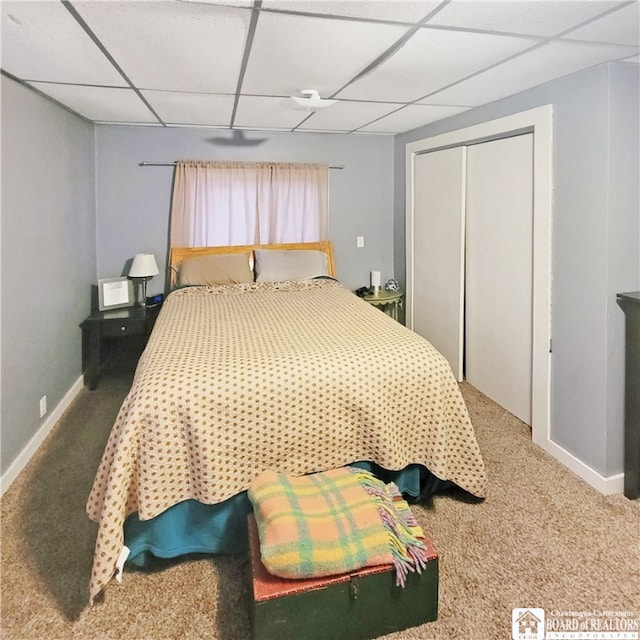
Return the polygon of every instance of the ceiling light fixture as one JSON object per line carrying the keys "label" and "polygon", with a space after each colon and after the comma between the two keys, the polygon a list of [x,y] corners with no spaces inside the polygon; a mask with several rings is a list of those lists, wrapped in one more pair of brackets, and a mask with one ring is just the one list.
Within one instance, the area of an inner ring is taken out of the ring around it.
{"label": "ceiling light fixture", "polygon": [[304,89],[300,91],[301,96],[291,96],[292,107],[309,111],[313,111],[329,107],[336,103],[338,100],[326,99],[322,99],[316,89]]}

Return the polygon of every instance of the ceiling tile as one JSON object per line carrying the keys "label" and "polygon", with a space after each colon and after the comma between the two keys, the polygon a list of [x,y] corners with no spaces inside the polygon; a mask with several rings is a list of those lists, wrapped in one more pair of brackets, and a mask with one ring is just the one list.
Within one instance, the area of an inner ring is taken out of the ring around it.
{"label": "ceiling tile", "polygon": [[260,16],[243,86],[243,93],[288,96],[307,88],[317,89],[323,97],[327,97],[336,91],[406,32],[406,27],[266,13],[262,12]]}
{"label": "ceiling tile", "polygon": [[95,45],[61,2],[2,2],[2,21],[1,56],[3,69],[21,79],[52,82],[87,83],[121,86],[126,84],[121,76]]}
{"label": "ceiling tile", "polygon": [[414,23],[423,19],[432,11],[442,4],[442,0],[425,1],[417,2],[413,0],[368,1],[356,0],[343,0],[339,2],[322,0],[263,0],[262,7],[268,9],[276,9],[280,11],[293,11],[364,19]]}
{"label": "ceiling tile", "polygon": [[392,98],[396,102],[410,102],[531,46],[530,40],[521,38],[461,32],[449,32],[427,29],[421,29],[394,55],[373,71],[339,93],[336,97],[364,100],[383,100]]}
{"label": "ceiling tile", "polygon": [[302,130],[313,130],[352,131],[371,121],[381,117],[399,108],[403,104],[391,103],[375,103],[343,101],[338,101],[335,105],[316,112],[298,128]]}
{"label": "ceiling tile", "polygon": [[550,43],[451,87],[428,98],[429,102],[452,104],[463,102],[480,105],[511,95],[543,83],[594,65],[613,57],[622,57],[631,53],[631,48],[605,45],[593,45],[563,41]]}
{"label": "ceiling tile", "polygon": [[234,95],[222,95],[183,93],[148,90],[143,90],[143,94],[165,124],[188,124],[206,126],[230,125],[234,101]]}
{"label": "ceiling tile", "polygon": [[198,4],[225,5],[231,5],[240,7],[251,8],[254,4],[253,0],[179,0],[182,2],[192,2]]}
{"label": "ceiling tile", "polygon": [[424,105],[409,105],[377,121],[362,127],[358,132],[369,133],[401,133],[460,113],[467,110],[467,107],[436,106]]}
{"label": "ceiling tile", "polygon": [[[131,124],[260,129],[392,134],[413,128],[597,64],[613,60],[638,61],[638,1],[615,0],[262,0],[263,6],[253,9],[254,0],[120,0],[16,1],[2,2],[2,70],[91,120]],[[339,98],[336,106],[310,115],[287,107],[287,97],[309,87],[318,90],[321,96]],[[256,30],[244,77],[242,64],[251,18],[257,15]],[[353,80],[400,41],[405,43],[364,77]],[[415,31],[409,26],[433,14],[428,24]],[[76,10],[86,23],[88,33],[73,16]],[[109,61],[109,54],[121,68],[126,80]],[[234,117],[235,91],[242,81]],[[143,96],[128,86],[132,81]]]}
{"label": "ceiling tile", "polygon": [[578,39],[609,43],[632,45],[640,45],[640,3],[635,2],[623,8],[570,33],[564,36],[569,39]]}
{"label": "ceiling tile", "polygon": [[34,87],[88,119],[97,122],[154,123],[158,121],[132,89],[40,83],[31,83]]}
{"label": "ceiling tile", "polygon": [[251,13],[245,9],[184,2],[152,2],[78,2],[73,4],[109,52],[136,86],[146,89],[220,93],[235,92]]}
{"label": "ceiling tile", "polygon": [[453,0],[430,20],[428,24],[476,29],[498,32],[506,32],[539,36],[552,36],[621,4],[619,1],[573,0],[568,1],[552,0],[487,1]]}
{"label": "ceiling tile", "polygon": [[240,96],[233,126],[248,128],[273,128],[289,130],[301,123],[309,114],[306,112],[288,107],[289,100],[284,98],[248,96]]}

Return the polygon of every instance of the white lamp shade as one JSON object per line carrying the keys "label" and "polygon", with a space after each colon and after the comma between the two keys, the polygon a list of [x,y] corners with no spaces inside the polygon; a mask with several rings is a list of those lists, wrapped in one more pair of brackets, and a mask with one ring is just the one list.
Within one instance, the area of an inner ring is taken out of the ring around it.
{"label": "white lamp shade", "polygon": [[154,255],[150,253],[140,253],[135,255],[128,275],[132,278],[143,278],[152,277],[159,274],[159,270]]}

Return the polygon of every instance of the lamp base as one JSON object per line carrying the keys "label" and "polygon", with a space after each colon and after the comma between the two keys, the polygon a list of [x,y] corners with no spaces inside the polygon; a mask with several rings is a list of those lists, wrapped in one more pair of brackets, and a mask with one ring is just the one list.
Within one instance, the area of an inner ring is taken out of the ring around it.
{"label": "lamp base", "polygon": [[148,278],[134,278],[139,281],[142,289],[142,295],[138,296],[139,288],[136,289],[136,298],[135,307],[146,307],[147,288],[147,284]]}
{"label": "lamp base", "polygon": [[148,278],[144,278],[142,284],[142,298],[140,302],[140,306],[146,307],[147,290],[147,286]]}

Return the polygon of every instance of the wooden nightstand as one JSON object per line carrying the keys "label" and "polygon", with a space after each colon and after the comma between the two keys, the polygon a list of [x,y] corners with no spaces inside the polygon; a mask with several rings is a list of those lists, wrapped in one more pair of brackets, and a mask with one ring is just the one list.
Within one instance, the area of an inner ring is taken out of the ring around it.
{"label": "wooden nightstand", "polygon": [[101,311],[95,311],[81,323],[82,335],[82,365],[84,373],[84,383],[91,391],[97,387],[101,370],[104,365],[116,351],[124,352],[128,360],[132,364],[136,363],[145,346],[162,305],[157,305],[153,307],[132,307]]}
{"label": "wooden nightstand", "polygon": [[402,306],[403,296],[403,291],[391,291],[381,288],[376,295],[375,293],[366,294],[362,297],[365,301],[381,309],[397,321],[399,321],[399,311]]}

